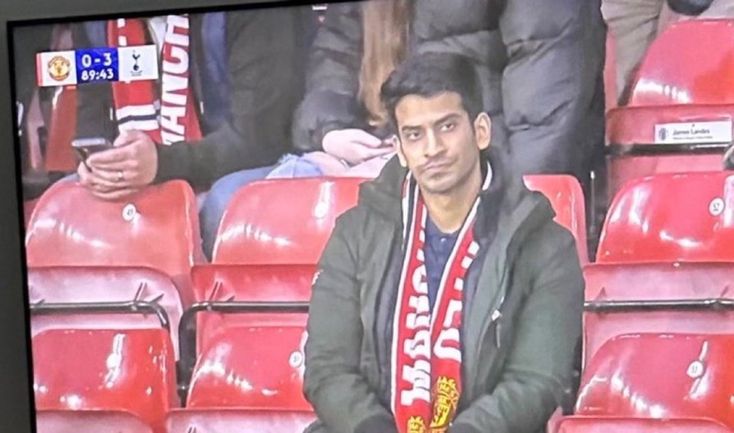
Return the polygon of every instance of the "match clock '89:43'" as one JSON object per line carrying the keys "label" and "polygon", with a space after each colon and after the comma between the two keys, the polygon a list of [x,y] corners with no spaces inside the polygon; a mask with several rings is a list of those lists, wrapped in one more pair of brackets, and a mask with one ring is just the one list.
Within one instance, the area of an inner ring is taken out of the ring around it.
{"label": "match clock '89:43'", "polygon": [[116,48],[102,47],[104,48],[81,49],[76,51],[77,79],[77,83],[84,83],[100,81],[117,81],[118,77],[118,53]]}

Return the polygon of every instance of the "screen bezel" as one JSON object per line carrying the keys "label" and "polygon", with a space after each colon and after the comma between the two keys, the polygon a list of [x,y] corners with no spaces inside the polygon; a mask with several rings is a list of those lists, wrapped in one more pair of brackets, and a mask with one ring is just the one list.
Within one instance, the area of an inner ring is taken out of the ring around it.
{"label": "screen bezel", "polygon": [[0,251],[0,267],[3,271],[3,286],[0,292],[0,390],[0,431],[11,431],[21,433],[35,432],[32,386],[33,381],[29,321],[24,238],[20,156],[15,127],[16,116],[14,83],[13,78],[14,69],[12,32],[14,28],[22,26],[125,16],[138,16],[185,11],[195,13],[204,11],[330,3],[335,1],[260,0],[178,0],[174,3],[161,0],[127,0],[113,3],[96,0],[31,0],[24,2],[5,1],[0,10],[0,59],[5,59],[4,66],[0,68],[0,137],[6,145],[0,147],[0,199],[3,203],[0,219],[0,245],[5,246]]}

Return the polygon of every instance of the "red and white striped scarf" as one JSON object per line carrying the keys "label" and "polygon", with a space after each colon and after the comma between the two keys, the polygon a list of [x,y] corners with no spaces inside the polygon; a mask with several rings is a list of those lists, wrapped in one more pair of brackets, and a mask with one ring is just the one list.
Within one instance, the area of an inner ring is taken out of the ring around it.
{"label": "red and white striped scarf", "polygon": [[[119,131],[135,129],[146,132],[154,142],[167,145],[182,141],[196,141],[202,136],[196,112],[194,99],[190,84],[190,56],[189,19],[187,15],[168,15],[166,21],[166,29],[161,52],[161,72],[160,87],[153,81],[113,82],[112,89]],[[147,44],[145,19],[117,19],[108,22],[108,41],[111,46],[134,46]]]}
{"label": "red and white striped scarf", "polygon": [[[461,389],[461,349],[460,332],[463,303],[463,289],[466,272],[478,253],[479,245],[474,241],[473,230],[480,198],[476,200],[459,232],[458,238],[444,268],[433,312],[430,311],[424,249],[425,239],[425,229],[428,212],[417,185],[408,176],[405,187],[403,201],[403,214],[406,248],[399,286],[398,302],[393,319],[391,404],[398,431],[402,433],[444,433],[455,416]],[[482,190],[488,187],[492,175],[487,175]]]}

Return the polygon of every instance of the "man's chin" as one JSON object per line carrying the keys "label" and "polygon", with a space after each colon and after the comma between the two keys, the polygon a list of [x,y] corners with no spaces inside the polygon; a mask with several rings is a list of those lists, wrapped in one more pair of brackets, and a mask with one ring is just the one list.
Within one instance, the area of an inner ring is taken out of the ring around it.
{"label": "man's chin", "polygon": [[448,177],[440,177],[442,178],[437,178],[425,180],[419,183],[421,190],[424,194],[439,195],[445,195],[449,194],[456,189],[456,182],[452,179]]}

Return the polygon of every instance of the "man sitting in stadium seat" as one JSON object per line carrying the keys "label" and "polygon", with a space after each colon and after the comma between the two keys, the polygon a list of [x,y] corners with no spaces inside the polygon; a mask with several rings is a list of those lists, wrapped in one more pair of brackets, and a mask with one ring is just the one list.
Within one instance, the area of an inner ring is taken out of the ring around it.
{"label": "man sitting in stadium seat", "polygon": [[[290,147],[289,129],[293,106],[301,96],[301,77],[296,73],[305,59],[305,45],[309,39],[309,20],[314,19],[310,9],[290,8],[286,9],[233,11],[190,16],[172,15],[147,19],[127,19],[88,23],[74,32],[76,46],[132,45],[157,44],[162,62],[160,83],[145,81],[79,85],[79,100],[77,137],[106,137],[114,141],[113,149],[94,154],[78,167],[79,180],[98,197],[111,200],[122,198],[152,183],[173,179],[184,179],[202,191],[224,175],[250,168],[272,166]],[[202,208],[203,234],[215,234],[220,215],[212,217],[206,211],[224,195],[230,196],[229,186],[215,183]],[[240,185],[264,177],[269,170],[245,170]]]}
{"label": "man sitting in stadium seat", "polygon": [[491,120],[482,110],[481,86],[469,59],[453,54],[425,54],[409,58],[392,73],[382,88],[382,97],[399,138],[395,144],[398,157],[390,161],[377,179],[362,185],[359,205],[341,216],[320,261],[311,299],[306,347],[305,392],[319,419],[308,432],[402,433],[433,432],[465,433],[494,432],[532,433],[540,431],[560,401],[565,386],[570,380],[575,343],[580,335],[584,283],[572,235],[553,221],[554,214],[547,199],[526,189],[520,176],[513,174],[494,147],[490,148]]}

